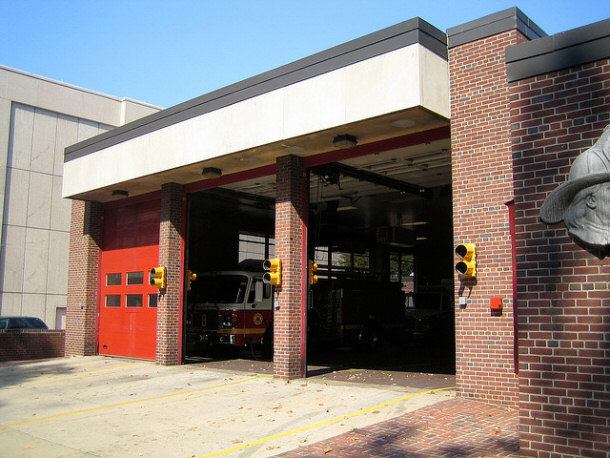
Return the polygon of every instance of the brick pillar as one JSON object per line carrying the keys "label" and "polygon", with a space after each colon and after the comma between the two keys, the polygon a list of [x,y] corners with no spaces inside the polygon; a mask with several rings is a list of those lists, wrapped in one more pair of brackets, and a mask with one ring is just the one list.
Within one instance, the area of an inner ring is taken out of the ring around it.
{"label": "brick pillar", "polygon": [[[456,294],[456,378],[459,395],[516,407],[518,403],[518,379],[515,372],[514,357],[513,279],[509,211],[505,204],[513,199],[513,184],[509,97],[509,89],[506,76],[505,47],[527,40],[518,30],[509,30],[452,47],[449,52],[451,120],[454,245],[464,242],[477,243],[477,280],[455,278]],[[490,316],[490,297],[502,297],[505,308],[501,316]],[[467,306],[459,308],[457,296],[467,297]]]}
{"label": "brick pillar", "polygon": [[282,260],[282,287],[275,290],[274,331],[274,373],[276,377],[287,379],[301,378],[306,375],[305,345],[306,325],[306,302],[305,297],[306,279],[305,252],[306,234],[305,217],[306,207],[305,190],[306,182],[302,158],[295,156],[285,156],[277,159],[276,186],[275,255]]}
{"label": "brick pillar", "polygon": [[167,278],[166,288],[159,291],[157,314],[157,340],[156,363],[163,365],[173,365],[182,363],[182,306],[183,280],[182,266],[183,232],[183,189],[181,185],[174,183],[167,183],[162,186],[161,195],[159,246],[159,266],[166,266]]}
{"label": "brick pillar", "polygon": [[97,353],[96,342],[98,291],[98,274],[100,250],[100,243],[103,209],[102,205],[98,203],[73,200],[70,233],[68,287],[66,326],[66,338],[65,351],[66,355],[81,356],[93,355]]}

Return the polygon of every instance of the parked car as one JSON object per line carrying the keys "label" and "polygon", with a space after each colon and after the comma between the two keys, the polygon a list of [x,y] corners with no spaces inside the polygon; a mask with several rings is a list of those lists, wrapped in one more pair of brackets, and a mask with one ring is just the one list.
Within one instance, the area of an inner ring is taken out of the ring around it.
{"label": "parked car", "polygon": [[35,317],[26,317],[20,316],[8,317],[0,317],[0,330],[5,329],[48,329],[47,325],[40,319]]}

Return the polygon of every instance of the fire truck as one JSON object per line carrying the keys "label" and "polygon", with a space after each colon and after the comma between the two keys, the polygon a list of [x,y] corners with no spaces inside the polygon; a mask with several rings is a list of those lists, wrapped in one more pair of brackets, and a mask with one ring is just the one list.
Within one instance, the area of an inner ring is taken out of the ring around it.
{"label": "fire truck", "polygon": [[[188,296],[187,304],[186,335],[187,353],[197,353],[208,347],[220,346],[243,347],[262,347],[266,356],[271,356],[273,344],[273,286],[263,281],[262,262],[244,261],[237,270],[207,272],[199,275]],[[336,346],[355,346],[375,348],[383,342],[400,340],[405,337],[405,296],[400,283],[366,281],[362,279],[332,279],[324,278],[311,288],[308,303],[308,344],[325,348]]]}
{"label": "fire truck", "polygon": [[263,282],[262,262],[245,261],[239,266],[239,270],[217,271],[201,273],[193,283],[187,299],[186,324],[186,345],[187,353],[195,353],[206,347],[221,346],[246,347],[262,345],[265,354],[270,355],[272,350],[273,297],[272,286]]}

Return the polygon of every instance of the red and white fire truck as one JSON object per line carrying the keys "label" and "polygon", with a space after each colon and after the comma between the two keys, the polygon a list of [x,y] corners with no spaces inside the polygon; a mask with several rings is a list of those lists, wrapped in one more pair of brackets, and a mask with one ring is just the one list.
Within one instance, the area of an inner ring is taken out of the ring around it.
{"label": "red and white fire truck", "polygon": [[266,354],[271,354],[272,348],[273,299],[272,286],[263,282],[262,262],[257,263],[261,266],[258,271],[252,262],[240,266],[245,270],[214,271],[198,274],[197,278],[188,294],[186,320],[186,339],[187,353],[197,352],[201,347],[218,345],[240,347],[262,345]]}

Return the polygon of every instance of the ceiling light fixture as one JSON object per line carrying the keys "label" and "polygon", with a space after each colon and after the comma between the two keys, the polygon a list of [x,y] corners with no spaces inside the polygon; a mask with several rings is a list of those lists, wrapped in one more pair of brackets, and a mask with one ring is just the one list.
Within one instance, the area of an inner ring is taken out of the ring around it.
{"label": "ceiling light fixture", "polygon": [[349,211],[358,210],[358,208],[352,205],[348,205],[346,206],[342,206],[337,208],[337,211],[340,212],[345,211]]}
{"label": "ceiling light fixture", "polygon": [[300,146],[285,146],[284,149],[287,152],[291,153],[295,153],[304,152],[305,150],[305,148]]}
{"label": "ceiling light fixture", "polygon": [[222,170],[218,168],[212,167],[207,167],[202,170],[202,175],[204,179],[209,179],[218,178],[222,176]]}
{"label": "ceiling light fixture", "polygon": [[239,159],[240,162],[252,163],[259,162],[259,158],[257,157],[248,156],[244,156],[240,158]]}
{"label": "ceiling light fixture", "polygon": [[417,226],[429,224],[428,223],[427,221],[414,221],[416,222],[411,222],[401,223],[401,226]]}
{"label": "ceiling light fixture", "polygon": [[115,197],[128,197],[129,193],[128,191],[124,190],[117,189],[112,191],[112,196]]}
{"label": "ceiling light fixture", "polygon": [[342,149],[355,147],[358,143],[356,137],[348,134],[344,134],[342,135],[338,135],[333,138],[333,145],[337,148],[342,148]]}
{"label": "ceiling light fixture", "polygon": [[416,125],[416,122],[410,119],[405,118],[403,119],[399,119],[391,122],[391,126],[398,128],[407,128],[412,127]]}

